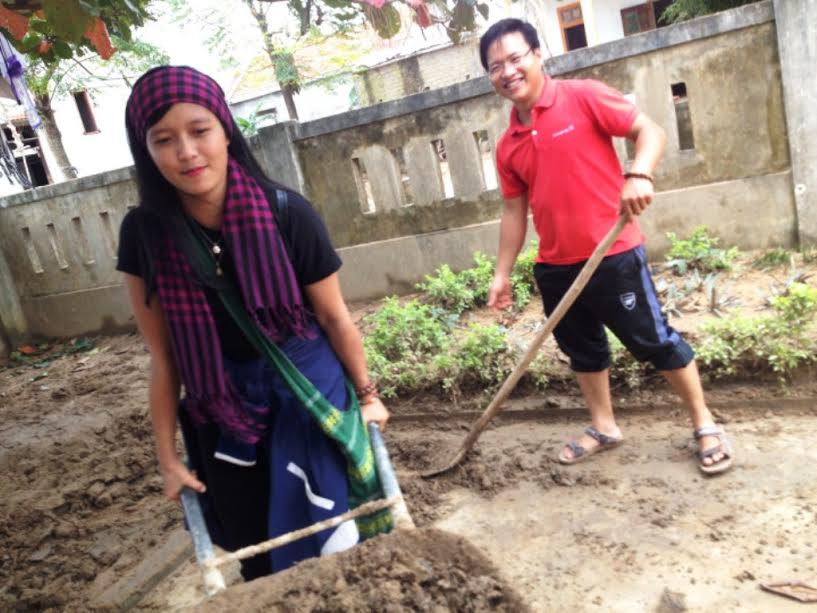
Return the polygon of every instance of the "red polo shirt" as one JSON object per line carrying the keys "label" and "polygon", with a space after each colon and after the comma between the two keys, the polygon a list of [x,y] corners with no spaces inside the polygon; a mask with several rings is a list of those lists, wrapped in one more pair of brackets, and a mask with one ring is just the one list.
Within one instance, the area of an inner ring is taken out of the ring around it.
{"label": "red polo shirt", "polygon": [[[510,198],[526,195],[540,241],[537,261],[552,264],[571,264],[588,259],[595,247],[617,220],[620,206],[620,194],[624,181],[620,164],[612,143],[611,136],[626,136],[640,111],[617,91],[600,82],[592,80],[554,80],[547,77],[542,93],[532,112],[531,125],[521,125],[515,108],[511,111],[510,125],[497,145],[497,167],[503,197]],[[608,254],[620,253],[643,243],[644,237],[635,221],[626,226]]]}

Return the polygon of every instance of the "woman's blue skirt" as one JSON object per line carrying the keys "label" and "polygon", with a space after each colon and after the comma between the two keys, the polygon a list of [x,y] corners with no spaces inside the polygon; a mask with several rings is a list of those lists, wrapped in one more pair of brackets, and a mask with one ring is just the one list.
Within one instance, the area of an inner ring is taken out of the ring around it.
{"label": "woman's blue skirt", "polygon": [[[230,551],[293,531],[348,511],[347,464],[338,446],[327,437],[277,373],[262,357],[249,362],[226,362],[230,378],[243,397],[253,404],[270,406],[269,435],[254,446],[241,445],[212,424],[194,426],[184,410],[180,411],[180,421],[191,464],[208,490],[200,497],[211,538],[219,546]],[[292,362],[336,408],[346,408],[348,400],[344,371],[326,336],[319,331],[315,339],[290,338],[280,347]],[[347,549],[359,541],[354,519],[335,527],[242,562],[242,573],[247,580],[284,569],[303,559]]]}

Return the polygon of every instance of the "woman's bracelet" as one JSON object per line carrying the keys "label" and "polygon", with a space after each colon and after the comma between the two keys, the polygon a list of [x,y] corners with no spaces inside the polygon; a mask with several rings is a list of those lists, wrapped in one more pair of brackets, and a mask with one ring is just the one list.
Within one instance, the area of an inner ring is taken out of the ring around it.
{"label": "woman's bracelet", "polygon": [[356,388],[355,392],[359,399],[369,396],[372,396],[379,399],[379,394],[375,383],[371,381],[360,388]]}
{"label": "woman's bracelet", "polygon": [[646,173],[628,172],[622,172],[624,179],[637,178],[644,179],[649,181],[654,185],[654,179],[652,175]]}

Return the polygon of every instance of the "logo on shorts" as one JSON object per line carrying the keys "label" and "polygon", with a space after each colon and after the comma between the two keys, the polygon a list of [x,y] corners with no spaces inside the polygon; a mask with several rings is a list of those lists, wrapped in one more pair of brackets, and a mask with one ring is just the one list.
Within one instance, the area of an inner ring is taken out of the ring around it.
{"label": "logo on shorts", "polygon": [[634,309],[636,305],[636,296],[634,292],[628,292],[620,295],[620,300],[625,309],[630,311]]}

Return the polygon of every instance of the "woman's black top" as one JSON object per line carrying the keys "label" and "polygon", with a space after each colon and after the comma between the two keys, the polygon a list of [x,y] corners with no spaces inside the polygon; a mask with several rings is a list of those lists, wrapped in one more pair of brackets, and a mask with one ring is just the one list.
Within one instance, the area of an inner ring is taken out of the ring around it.
{"label": "woman's black top", "polygon": [[[339,270],[341,261],[332,244],[324,224],[310,203],[297,192],[287,191],[286,205],[274,207],[276,220],[301,289],[325,278]],[[240,330],[226,310],[214,289],[202,285],[211,310],[220,339],[223,353],[227,358],[239,361],[246,361],[258,357],[258,353]],[[146,213],[138,207],[127,213],[120,227],[117,270],[144,278],[145,274],[141,267],[145,257],[139,253],[143,247],[139,232],[138,216]],[[232,257],[222,241],[223,251],[220,260],[224,272],[233,279],[237,278]],[[220,232],[201,227],[212,241],[216,242],[221,236]],[[304,294],[304,300],[309,308],[308,297]]]}

